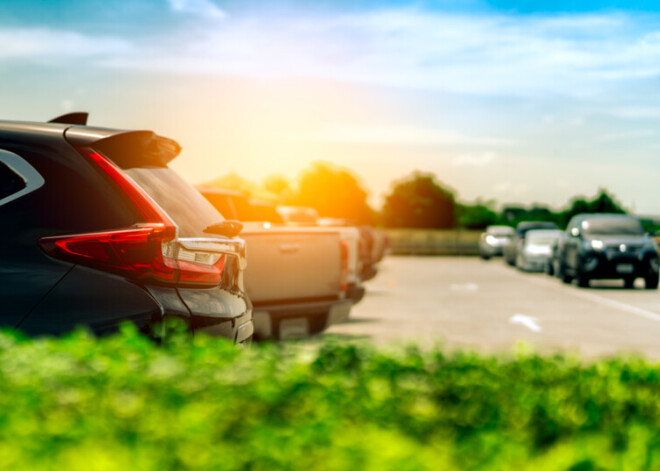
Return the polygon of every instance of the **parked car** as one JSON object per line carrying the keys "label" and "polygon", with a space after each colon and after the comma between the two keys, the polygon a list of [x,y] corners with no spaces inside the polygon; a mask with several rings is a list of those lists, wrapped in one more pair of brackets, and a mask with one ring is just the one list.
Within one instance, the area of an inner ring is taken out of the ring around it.
{"label": "parked car", "polygon": [[515,233],[510,243],[503,245],[503,253],[506,263],[512,266],[515,266],[518,253],[521,249],[523,245],[526,233],[531,230],[538,229],[558,229],[558,226],[554,222],[531,221],[523,221],[516,226]]}
{"label": "parked car", "polygon": [[514,234],[514,230],[512,227],[499,225],[492,225],[487,227],[480,237],[479,244],[479,254],[482,259],[487,260],[494,256],[502,256],[504,246],[511,242]]}
{"label": "parked car", "polygon": [[636,278],[644,278],[646,289],[657,289],[659,280],[658,247],[654,240],[647,234],[638,218],[629,215],[615,214],[581,214],[572,218],[567,227],[565,236],[558,255],[559,261],[559,275],[565,283],[569,283],[575,278],[579,286],[587,287],[592,279],[622,279],[627,288],[632,288]]}
{"label": "parked car", "polygon": [[264,208],[255,208],[245,196],[235,191],[212,188],[198,188],[202,195],[228,218],[239,220],[244,226],[241,236],[245,241],[251,261],[245,272],[245,288],[254,306],[255,334],[258,339],[276,339],[299,338],[320,332],[329,326],[347,319],[353,304],[362,298],[364,291],[357,277],[357,253],[359,234],[357,229],[320,228],[315,226],[292,227],[277,223],[277,219],[271,216],[269,221],[260,220]]}
{"label": "parked car", "polygon": [[561,231],[550,229],[535,229],[527,232],[523,242],[522,249],[518,251],[516,262],[516,266],[523,271],[545,271],[548,263],[552,255],[552,248],[559,238]]}
{"label": "parked car", "polygon": [[564,242],[566,236],[564,231],[560,231],[559,235],[551,245],[551,254],[546,263],[545,273],[552,276],[558,276],[559,272],[559,254]]}
{"label": "parked car", "polygon": [[242,288],[242,275],[246,260],[243,240],[232,238],[238,227],[225,224],[222,217],[198,192],[166,165],[181,152],[177,142],[148,131],[126,131],[69,124],[68,117],[60,117],[56,123],[0,121],[0,215],[5,225],[0,234],[0,325],[34,335],[63,333],[82,325],[99,335],[115,331],[120,323],[130,321],[146,332],[168,317],[182,318],[195,330],[207,330],[239,342],[249,341],[253,333],[252,306]]}
{"label": "parked car", "polygon": [[[379,233],[373,227],[366,225],[362,225],[358,227],[360,235],[359,240],[359,276],[361,281],[367,281],[375,277],[378,272],[378,268],[377,264],[383,257],[389,245],[389,241],[385,233]],[[355,227],[353,223],[339,218],[321,218],[316,210],[312,208],[300,206],[277,206],[277,211],[285,223],[291,226],[317,226],[319,225],[327,227]]]}

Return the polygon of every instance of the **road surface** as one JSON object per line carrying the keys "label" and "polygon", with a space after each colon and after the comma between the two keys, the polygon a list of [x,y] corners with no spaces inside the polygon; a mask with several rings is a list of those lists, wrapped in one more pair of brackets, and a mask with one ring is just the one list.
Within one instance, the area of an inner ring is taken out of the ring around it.
{"label": "road surface", "polygon": [[367,283],[367,294],[361,303],[354,307],[349,320],[328,330],[326,334],[347,338],[366,337],[378,343],[415,341],[427,345],[440,343],[449,348],[466,348],[486,352],[512,352],[522,340],[541,353],[572,352],[591,357],[622,353],[639,353],[651,358],[660,358],[660,290],[644,290],[642,280],[638,281],[635,289],[626,289],[617,281],[592,282],[592,287],[587,289],[562,284],[560,280],[541,274],[523,273],[507,265],[500,259],[485,261],[470,257],[415,257],[391,256],[384,260],[375,279]]}

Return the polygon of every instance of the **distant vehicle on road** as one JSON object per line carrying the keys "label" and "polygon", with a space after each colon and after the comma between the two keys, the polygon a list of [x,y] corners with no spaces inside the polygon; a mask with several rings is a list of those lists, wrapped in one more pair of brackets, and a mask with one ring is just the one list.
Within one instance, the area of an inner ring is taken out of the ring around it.
{"label": "distant vehicle on road", "polygon": [[[361,281],[366,281],[375,277],[378,272],[378,263],[384,256],[389,244],[389,238],[385,232],[366,225],[362,225],[358,227],[360,235],[359,240],[359,261],[360,269],[359,274]],[[339,218],[320,218],[318,212],[312,208],[300,206],[277,206],[277,210],[280,215],[286,224],[294,226],[354,227],[354,224],[349,221]]]}
{"label": "distant vehicle on road", "polygon": [[510,243],[503,246],[503,253],[506,263],[512,266],[515,266],[518,253],[522,248],[526,233],[531,230],[538,229],[559,229],[557,225],[553,222],[531,221],[522,221],[516,227],[515,234]]}
{"label": "distant vehicle on road", "polygon": [[242,280],[245,261],[244,241],[235,237],[241,227],[228,223],[194,188],[167,166],[179,153],[181,147],[174,141],[147,131],[129,131],[90,127],[77,115],[57,118],[54,123],[0,122],[0,217],[6,230],[0,231],[0,327],[18,329],[29,334],[61,334],[81,325],[98,334],[112,333],[123,322],[131,322],[147,333],[169,316],[183,319],[195,330],[207,330],[238,342],[248,341],[253,335],[252,306],[243,290]]}
{"label": "distant vehicle on road", "polygon": [[480,237],[479,244],[479,254],[482,259],[487,260],[494,256],[502,256],[504,246],[511,242],[514,234],[514,230],[511,226],[496,225],[492,225],[487,227]]}
{"label": "distant vehicle on road", "polygon": [[516,262],[516,267],[524,271],[537,271],[541,272],[545,270],[548,263],[552,256],[552,248],[560,238],[561,230],[545,229],[535,229],[527,232],[522,246],[522,250],[518,251]]}
{"label": "distant vehicle on road", "polygon": [[565,236],[558,254],[559,263],[558,274],[565,283],[569,283],[576,279],[579,286],[587,287],[592,279],[622,279],[626,288],[632,288],[636,278],[644,278],[646,289],[657,289],[659,280],[658,245],[645,231],[639,219],[628,215],[605,213],[607,214],[581,214],[572,218],[567,227]]}
{"label": "distant vehicle on road", "polygon": [[565,231],[560,231],[559,236],[551,245],[551,254],[546,263],[545,273],[552,276],[558,276],[559,272],[559,253],[566,237]]}
{"label": "distant vehicle on road", "polygon": [[241,236],[246,242],[250,259],[245,274],[245,288],[254,306],[255,335],[259,339],[287,339],[297,337],[304,337],[321,332],[329,326],[347,319],[352,305],[360,300],[365,293],[358,277],[358,249],[359,231],[355,228],[322,228],[314,226],[285,226],[279,215],[265,202],[259,202],[255,205],[242,194],[231,190],[211,188],[199,188],[199,192],[227,218],[239,220],[244,226]]}

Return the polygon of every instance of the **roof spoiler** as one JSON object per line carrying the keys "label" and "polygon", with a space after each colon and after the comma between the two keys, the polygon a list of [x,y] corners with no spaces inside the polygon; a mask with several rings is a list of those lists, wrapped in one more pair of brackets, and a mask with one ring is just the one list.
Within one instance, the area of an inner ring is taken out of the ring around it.
{"label": "roof spoiler", "polygon": [[65,132],[65,138],[75,147],[89,147],[101,152],[122,168],[130,168],[137,165],[151,164],[160,166],[166,165],[180,153],[181,147],[176,141],[158,135],[150,131],[123,131],[98,128],[90,128],[70,127]]}
{"label": "roof spoiler", "polygon": [[55,123],[77,125],[86,125],[87,123],[89,113],[85,112],[72,112],[59,116],[48,121],[48,123]]}

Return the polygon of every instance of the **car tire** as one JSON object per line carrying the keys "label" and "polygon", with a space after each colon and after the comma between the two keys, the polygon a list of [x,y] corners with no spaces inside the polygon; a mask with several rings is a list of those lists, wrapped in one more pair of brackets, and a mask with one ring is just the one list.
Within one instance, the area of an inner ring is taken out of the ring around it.
{"label": "car tire", "polygon": [[525,271],[524,262],[523,258],[521,254],[519,254],[516,256],[515,265],[519,270],[524,271]]}
{"label": "car tire", "polygon": [[552,263],[550,261],[548,264],[547,262],[545,269],[545,273],[550,276],[554,276],[554,268]]}
{"label": "car tire", "polygon": [[627,277],[625,278],[624,279],[624,287],[627,289],[633,289],[634,287],[635,277]]}
{"label": "car tire", "polygon": [[561,279],[562,282],[566,284],[570,284],[572,282],[573,278],[574,277],[572,277],[566,273],[566,268],[564,264],[560,262],[559,261],[557,268],[556,276]]}
{"label": "car tire", "polygon": [[659,284],[660,279],[658,275],[656,274],[657,275],[652,275],[645,278],[645,289],[657,289]]}
{"label": "car tire", "polygon": [[577,279],[577,283],[579,287],[585,288],[589,287],[590,280],[589,277],[585,275],[585,274],[578,271]]}
{"label": "car tire", "polygon": [[488,261],[491,257],[488,255],[484,254],[480,254],[480,258],[483,260]]}

